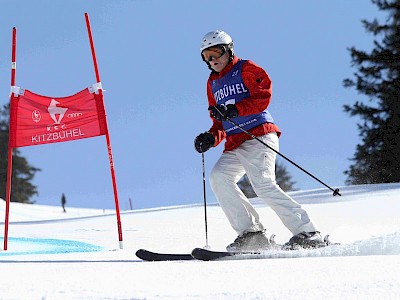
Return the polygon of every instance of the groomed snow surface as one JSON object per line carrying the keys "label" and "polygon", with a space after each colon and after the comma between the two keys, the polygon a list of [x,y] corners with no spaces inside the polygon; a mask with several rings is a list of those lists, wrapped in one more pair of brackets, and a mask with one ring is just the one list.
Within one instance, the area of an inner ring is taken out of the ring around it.
{"label": "groomed snow surface", "polygon": [[[67,207],[67,213],[63,213],[61,207],[57,207],[11,203],[8,250],[0,252],[0,299],[338,299],[400,299],[400,184],[350,186],[341,188],[342,197],[332,197],[332,193],[325,189],[295,192],[291,195],[303,205],[323,234],[330,234],[331,242],[341,242],[340,246],[294,254],[264,254],[275,258],[204,262],[200,261],[160,262],[143,262],[135,256],[136,249],[143,248],[160,252],[189,253],[193,248],[206,246],[203,205],[172,207],[122,212],[123,250],[119,249],[116,215],[111,211],[71,208]],[[212,250],[222,250],[236,237],[218,205],[210,203],[207,207],[208,227],[208,243]],[[275,233],[277,243],[285,243],[291,236],[271,209],[256,198],[254,203],[269,234]],[[0,211],[3,219],[0,228],[3,232],[5,203],[0,199]]]}

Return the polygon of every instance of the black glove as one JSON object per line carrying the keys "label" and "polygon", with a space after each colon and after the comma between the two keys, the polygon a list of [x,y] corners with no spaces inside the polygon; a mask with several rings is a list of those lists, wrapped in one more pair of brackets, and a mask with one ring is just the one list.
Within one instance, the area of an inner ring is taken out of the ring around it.
{"label": "black glove", "polygon": [[196,137],[194,143],[196,151],[200,153],[206,152],[208,150],[214,145],[215,141],[214,135],[209,132],[206,132],[202,133]]}
{"label": "black glove", "polygon": [[229,118],[234,118],[238,117],[238,110],[235,104],[229,104],[226,106],[218,104],[214,106],[211,106],[208,108],[211,112],[212,117],[217,120],[222,121],[226,121],[228,117]]}

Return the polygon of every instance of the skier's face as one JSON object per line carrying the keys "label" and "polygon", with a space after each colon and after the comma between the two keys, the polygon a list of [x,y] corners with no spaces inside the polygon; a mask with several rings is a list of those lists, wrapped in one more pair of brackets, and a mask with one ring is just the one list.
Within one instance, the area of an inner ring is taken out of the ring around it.
{"label": "skier's face", "polygon": [[229,62],[229,54],[224,47],[219,46],[215,46],[204,50],[202,53],[204,60],[209,63],[211,68],[216,72],[221,72],[226,66]]}

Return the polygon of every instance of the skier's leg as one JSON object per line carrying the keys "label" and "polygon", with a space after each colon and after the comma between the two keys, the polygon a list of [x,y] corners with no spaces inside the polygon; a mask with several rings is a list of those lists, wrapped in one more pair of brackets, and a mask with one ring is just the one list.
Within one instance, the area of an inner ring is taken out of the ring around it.
{"label": "skier's leg", "polygon": [[[265,201],[277,214],[284,224],[294,235],[303,232],[312,232],[317,230],[311,221],[306,211],[294,200],[277,185],[275,175],[275,167],[276,153],[270,149],[266,147],[256,140],[248,140],[238,149],[237,156],[240,160],[244,168],[256,194]],[[279,151],[279,141],[276,133],[272,133],[259,137],[262,141]]]}
{"label": "skier's leg", "polygon": [[220,205],[234,230],[240,235],[246,232],[254,232],[263,230],[263,226],[259,223],[259,216],[246,197],[237,185],[237,181],[243,176],[245,172],[243,167],[235,154],[236,148],[235,150],[223,153],[211,171],[210,180],[211,187]]}

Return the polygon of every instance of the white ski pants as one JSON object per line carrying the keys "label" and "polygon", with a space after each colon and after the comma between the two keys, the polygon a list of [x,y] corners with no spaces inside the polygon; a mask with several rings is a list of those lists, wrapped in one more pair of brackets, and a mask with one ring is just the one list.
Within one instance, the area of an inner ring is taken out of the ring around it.
{"label": "white ski pants", "polygon": [[[285,225],[294,235],[304,231],[309,232],[318,231],[312,223],[306,211],[294,200],[277,185],[275,177],[275,167],[276,153],[255,139],[252,139],[245,142],[237,148],[223,153],[213,168],[210,177],[211,188],[215,194],[220,205],[234,230],[240,235],[246,232],[250,232],[259,231],[264,229],[263,225],[260,223],[258,214],[247,198],[237,185],[238,180],[246,173],[253,188],[256,194],[266,202],[276,213]],[[276,133],[270,133],[258,138],[279,152],[279,140]]]}

